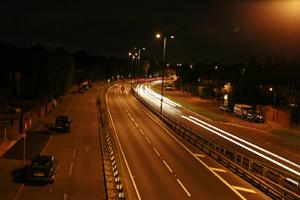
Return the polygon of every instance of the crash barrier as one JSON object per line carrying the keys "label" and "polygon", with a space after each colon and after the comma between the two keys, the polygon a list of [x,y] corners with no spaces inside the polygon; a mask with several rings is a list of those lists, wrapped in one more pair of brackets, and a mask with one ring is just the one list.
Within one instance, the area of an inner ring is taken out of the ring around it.
{"label": "crash barrier", "polygon": [[300,178],[274,168],[265,163],[253,159],[239,153],[217,142],[205,137],[200,133],[184,125],[179,121],[164,112],[162,113],[152,105],[140,97],[132,87],[132,94],[146,107],[156,115],[171,129],[182,138],[210,156],[241,177],[270,196],[273,199],[288,199],[293,200],[300,199]]}
{"label": "crash barrier", "polygon": [[122,183],[122,179],[118,169],[118,156],[114,150],[115,146],[113,144],[114,140],[108,125],[109,124],[107,116],[108,116],[106,108],[105,97],[104,97],[107,90],[107,86],[106,89],[102,89],[98,96],[97,100],[98,114],[98,120],[100,131],[99,130],[100,137],[100,141],[105,141],[101,143],[101,148],[103,165],[104,181],[106,193],[106,199],[110,200],[111,199],[117,199],[122,200],[126,199],[125,190]]}

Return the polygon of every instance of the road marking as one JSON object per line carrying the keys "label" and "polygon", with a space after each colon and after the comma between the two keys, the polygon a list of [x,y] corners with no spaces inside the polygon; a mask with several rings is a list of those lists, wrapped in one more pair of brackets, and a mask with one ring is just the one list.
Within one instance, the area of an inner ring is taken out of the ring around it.
{"label": "road marking", "polygon": [[72,160],[71,165],[69,171],[69,176],[71,176],[73,168],[74,162]]}
{"label": "road marking", "polygon": [[144,132],[139,128],[139,130],[143,136],[145,136]]}
{"label": "road marking", "polygon": [[204,158],[205,156],[206,155],[200,154],[195,153],[194,155],[200,158]]}
{"label": "road marking", "polygon": [[135,122],[134,123],[136,127],[138,127],[140,126]]}
{"label": "road marking", "polygon": [[106,105],[110,119],[110,120],[112,124],[113,129],[116,136],[117,141],[120,148],[121,153],[123,158],[129,174],[135,190],[137,196],[139,200],[141,200],[141,199],[137,186],[135,182],[132,174],[128,163],[124,152],[118,136],[113,120],[111,114],[108,104],[108,92],[106,92]]}
{"label": "road marking", "polygon": [[149,140],[147,136],[145,136],[145,137],[149,144],[151,144],[151,141]]}
{"label": "road marking", "polygon": [[24,186],[24,184],[22,184],[19,188],[14,198],[14,200],[17,200],[19,195],[21,192]]}
{"label": "road marking", "polygon": [[191,196],[191,194],[189,192],[182,183],[179,179],[176,179],[179,184],[183,189],[190,198]]}
{"label": "road marking", "polygon": [[252,189],[250,189],[242,187],[236,186],[231,186],[235,189],[241,191],[252,193],[256,193],[257,192]]}
{"label": "road marking", "polygon": [[153,146],[153,148],[157,155],[160,157],[160,155],[156,148]]}
{"label": "road marking", "polygon": [[166,162],[164,159],[163,162],[170,172],[173,173],[173,171],[172,170]]}
{"label": "road marking", "polygon": [[67,194],[64,194],[64,200],[68,199],[67,198]]}
{"label": "road marking", "polygon": [[182,143],[171,133],[158,121],[153,117],[139,104],[138,104],[139,106],[144,112],[146,114],[154,121],[164,130],[165,130],[167,134],[171,137],[181,146],[188,152],[199,162],[205,167],[212,173],[222,182],[238,196],[243,200],[245,200],[247,199],[243,196],[235,189],[226,181],[220,176],[217,173],[210,169],[208,165],[207,165],[199,158],[187,147]]}
{"label": "road marking", "polygon": [[216,168],[210,167],[210,169],[216,172],[228,172],[225,170],[220,168]]}
{"label": "road marking", "polygon": [[73,151],[73,155],[72,155],[74,159],[76,157],[77,149],[78,148],[74,148]]}

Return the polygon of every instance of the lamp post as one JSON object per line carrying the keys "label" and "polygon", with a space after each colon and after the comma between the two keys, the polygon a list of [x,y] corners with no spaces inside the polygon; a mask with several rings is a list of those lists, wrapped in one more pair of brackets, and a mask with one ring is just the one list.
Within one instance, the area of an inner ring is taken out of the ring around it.
{"label": "lamp post", "polygon": [[269,89],[272,93],[273,91],[273,107],[277,106],[276,105],[276,99],[277,93],[276,95],[276,90],[271,87]]}
{"label": "lamp post", "polygon": [[275,113],[276,99],[277,94],[275,89],[271,87],[269,89],[270,92],[273,92],[273,122],[275,119],[274,120],[275,117]]}
{"label": "lamp post", "polygon": [[[162,56],[163,62],[162,76],[161,91],[161,97],[160,112],[162,116],[163,112],[163,96],[164,88],[163,90],[164,84],[164,79],[166,64],[165,65],[166,59],[166,52],[167,38],[165,35],[163,38],[163,58]],[[157,33],[156,36],[157,39],[159,39],[163,36],[161,34]],[[174,39],[174,36],[172,35],[171,34],[170,39]]]}

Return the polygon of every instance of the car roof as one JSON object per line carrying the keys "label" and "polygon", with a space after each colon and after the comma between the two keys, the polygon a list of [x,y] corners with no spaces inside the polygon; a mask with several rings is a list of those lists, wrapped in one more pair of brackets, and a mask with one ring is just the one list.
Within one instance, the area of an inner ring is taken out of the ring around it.
{"label": "car roof", "polygon": [[64,115],[61,115],[57,116],[57,119],[69,119],[69,116]]}
{"label": "car roof", "polygon": [[38,163],[40,165],[44,165],[55,160],[55,157],[51,155],[40,155],[36,156],[32,158],[31,157],[31,162],[34,163]]}

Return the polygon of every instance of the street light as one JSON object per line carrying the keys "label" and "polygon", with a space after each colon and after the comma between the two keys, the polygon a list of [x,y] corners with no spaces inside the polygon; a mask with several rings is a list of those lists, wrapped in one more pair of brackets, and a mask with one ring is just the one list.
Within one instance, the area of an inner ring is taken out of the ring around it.
{"label": "street light", "polygon": [[[167,38],[165,35],[163,38],[163,64],[162,77],[161,92],[161,99],[160,112],[162,116],[163,112],[162,114],[163,110],[162,109],[163,103],[163,95],[164,79],[165,68],[166,66],[165,67],[166,59],[166,52]],[[159,33],[157,33],[156,36],[157,39],[159,39],[163,36]],[[173,34],[172,36],[171,34],[170,39],[174,39],[175,38]]]}
{"label": "street light", "polygon": [[276,105],[276,94],[277,96],[276,91],[274,88],[270,87],[269,89],[272,93],[273,91],[273,107],[277,106]]}
{"label": "street light", "polygon": [[275,118],[275,113],[276,99],[276,94],[277,96],[276,91],[274,88],[270,87],[269,90],[271,92],[273,92],[273,116],[272,117],[274,122]]}

